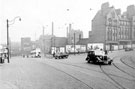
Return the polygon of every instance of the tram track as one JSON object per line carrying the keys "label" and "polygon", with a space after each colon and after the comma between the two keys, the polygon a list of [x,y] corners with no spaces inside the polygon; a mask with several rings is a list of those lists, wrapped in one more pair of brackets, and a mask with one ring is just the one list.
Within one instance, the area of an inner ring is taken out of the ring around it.
{"label": "tram track", "polygon": [[[127,89],[114,79],[111,76],[109,73],[105,72],[105,70],[102,67],[101,65],[99,65],[102,72],[109,78],[110,78],[115,84],[118,85],[118,86],[116,86],[118,89],[121,89],[122,88],[122,89]],[[114,60],[115,58],[117,58],[117,56],[114,57],[112,59]],[[119,86],[119,87],[118,87]]]}
{"label": "tram track", "polygon": [[[50,66],[61,72],[65,73],[66,74],[79,81],[83,83],[89,87],[91,89],[95,89],[87,84],[88,83],[82,82],[84,81],[80,79],[71,74],[64,71],[60,69],[55,67],[55,66],[47,64]],[[102,78],[100,79],[109,83],[115,87],[115,89],[122,89],[118,87],[117,84],[116,85],[114,81],[111,81],[106,79],[102,79]],[[126,79],[132,81],[132,80],[118,76],[115,76],[123,79]],[[59,62],[56,63],[65,65],[65,63]],[[83,67],[75,65],[75,67],[77,67],[81,68]],[[74,65],[66,64],[67,65],[73,66]],[[110,74],[108,74],[114,76],[116,75]],[[91,69],[85,68],[86,69],[90,70]],[[102,73],[104,74],[104,72],[99,72]],[[79,71],[82,73],[85,73],[83,72]],[[97,77],[96,77],[97,79],[99,78]],[[121,88],[124,89],[126,88]],[[84,67],[82,68],[84,69]],[[51,60],[51,62],[52,62],[52,61]],[[97,71],[96,70],[96,72],[97,72]],[[87,73],[86,72],[86,74],[87,74]],[[109,77],[109,79],[110,79],[110,78]],[[112,79],[111,78],[111,80],[112,80]],[[96,89],[97,89],[97,88],[96,87]],[[102,88],[101,87],[101,89],[102,89]]]}
{"label": "tram track", "polygon": [[[115,84],[118,85],[118,86],[116,86],[118,89],[127,89],[122,85],[120,83],[111,77],[107,72],[105,72],[105,70],[102,67],[101,65],[99,65],[100,66],[101,71],[103,72],[107,77],[110,78]],[[119,87],[118,87],[119,86]]]}
{"label": "tram track", "polygon": [[[133,69],[135,69],[135,67],[132,66],[125,62],[121,59],[120,60],[121,62],[127,66]],[[132,61],[131,57],[130,56],[130,61]]]}
{"label": "tram track", "polygon": [[[105,73],[103,71],[99,71],[92,69],[81,66],[80,66],[73,64],[66,63],[62,62],[58,62],[57,60],[57,63],[59,63],[71,66],[76,67],[83,69],[85,69],[99,73]],[[114,76],[120,78],[131,81],[133,81],[133,80],[123,77],[110,73],[107,73],[111,76]]]}
{"label": "tram track", "polygon": [[[117,88],[119,89],[121,88],[119,88],[112,82],[106,79],[100,78],[103,80],[107,82],[108,82],[113,85]],[[70,65],[72,66],[79,67],[83,69],[86,69],[91,71],[91,69],[82,67],[80,66],[74,65]],[[124,77],[117,76],[112,74],[108,74],[114,76],[121,78],[122,78]],[[97,71],[100,73],[105,74],[103,72]],[[128,80],[132,81],[132,80],[125,78]],[[69,65],[71,64],[67,64],[65,65]],[[61,63],[64,64],[66,63]],[[95,72],[97,72],[96,70]],[[93,70],[92,69],[92,71],[93,71]],[[97,78],[98,78],[98,77],[97,76]]]}
{"label": "tram track", "polygon": [[[107,73],[104,68],[105,67],[100,66],[102,65],[99,66],[101,71],[99,71],[92,69],[80,66],[72,64],[61,62],[57,61],[57,63],[62,63],[63,64],[72,66],[77,67],[84,69],[85,69],[97,72],[102,73],[107,76],[107,77],[113,81],[114,82],[110,82],[118,89],[129,89],[125,87],[119,82],[115,79],[114,80],[113,76],[118,77],[124,79],[126,79],[130,81],[135,81],[133,80],[119,76],[115,75],[116,74]],[[83,83],[89,87],[90,89],[94,89],[94,88],[90,86],[86,83],[72,75],[66,72],[51,65],[49,66],[51,66],[55,68],[55,69],[64,73],[79,81]],[[115,56],[113,59],[116,58]],[[124,72],[123,72],[124,74],[126,73]],[[56,61],[55,60],[55,62],[56,62]],[[113,64],[114,66],[114,63]],[[117,69],[118,69],[118,68],[117,67]],[[129,75],[129,74],[128,73],[128,75]]]}
{"label": "tram track", "polygon": [[113,67],[114,65],[117,69],[126,74],[133,77],[134,79],[135,77],[135,76],[134,76],[120,68],[114,63],[113,62]]}
{"label": "tram track", "polygon": [[[123,85],[119,83],[118,81],[111,77],[111,76],[119,77],[119,78],[122,78],[122,77],[108,73],[102,68],[102,66],[100,65],[100,69],[101,69],[100,73],[102,73],[104,74],[116,84],[115,87],[117,87],[118,89],[127,89],[127,88],[125,88]],[[83,68],[84,67],[73,65],[72,66],[80,67]],[[129,81],[134,81],[134,80],[128,79]],[[88,68],[85,68],[85,69],[91,70],[91,69]],[[117,56],[113,57],[114,60]],[[123,79],[127,79],[127,78],[123,78]],[[68,65],[71,65],[71,64],[68,64]],[[96,71],[96,72],[99,72],[99,71]],[[94,70],[92,70],[93,72]],[[64,63],[67,64],[67,63]],[[113,63],[113,64],[115,64]],[[116,85],[118,85],[116,86]],[[102,72],[101,71],[102,71]],[[125,72],[124,72],[125,73]]]}
{"label": "tram track", "polygon": [[[134,80],[128,79],[128,78],[120,77],[120,76],[114,75],[106,72],[101,66],[100,64],[100,69],[101,69],[100,73],[102,73],[108,77],[111,81],[105,79],[105,81],[107,81],[112,84],[113,86],[116,87],[116,89],[128,89],[128,88],[126,88],[122,85],[115,79],[113,77],[118,77],[118,78],[125,79],[125,80],[131,81],[131,82],[134,82]],[[83,69],[91,70],[89,68],[85,68],[81,66],[73,65],[73,64],[68,64],[68,63],[58,62],[58,63],[66,64],[66,65],[75,66],[75,67],[79,67]],[[101,72],[101,71],[103,71]],[[93,71],[93,70],[92,70]],[[96,71],[97,72],[97,71]],[[104,80],[104,79],[103,80]]]}
{"label": "tram track", "polygon": [[131,61],[132,62],[135,64],[135,60],[134,62],[132,58]]}
{"label": "tram track", "polygon": [[[80,79],[79,79],[72,75],[62,70],[57,68],[54,66],[47,64],[49,66],[57,70],[58,71],[59,71],[65,74],[78,81],[82,83],[88,87],[90,89],[95,89],[93,87],[84,82]],[[39,62],[43,64],[45,63]]]}
{"label": "tram track", "polygon": [[[116,80],[113,78],[112,78],[110,74],[105,71],[101,65],[100,64],[100,68],[105,75],[109,77],[107,78],[109,78],[117,84],[120,88],[118,89],[129,89],[125,87]],[[132,75],[125,71],[121,69],[114,63],[112,63],[115,68],[128,75],[129,76],[133,77],[134,79],[135,77],[135,76]],[[129,81],[135,82],[135,80],[131,80]],[[123,64],[122,59],[120,59],[120,60]],[[115,58],[116,58],[116,57],[115,56]]]}
{"label": "tram track", "polygon": [[[132,75],[119,67],[114,63],[113,62],[113,66],[122,72],[134,78],[135,78],[135,76],[133,75]],[[121,60],[120,59],[120,61],[121,61]]]}

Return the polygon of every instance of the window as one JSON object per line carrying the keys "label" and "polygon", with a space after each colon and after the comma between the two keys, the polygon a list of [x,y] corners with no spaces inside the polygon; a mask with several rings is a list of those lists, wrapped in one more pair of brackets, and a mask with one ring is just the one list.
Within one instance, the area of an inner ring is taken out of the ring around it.
{"label": "window", "polygon": [[114,25],[117,25],[117,20],[112,21],[114,22]]}
{"label": "window", "polygon": [[135,21],[134,20],[133,25],[135,25]]}
{"label": "window", "polygon": [[108,18],[108,25],[111,25],[112,23],[112,19],[110,18]]}
{"label": "window", "polygon": [[128,25],[128,21],[127,20],[126,25]]}
{"label": "window", "polygon": [[119,22],[120,26],[121,24],[121,19]]}
{"label": "window", "polygon": [[124,25],[126,26],[126,21],[124,21]]}
{"label": "window", "polygon": [[109,37],[110,35],[110,40],[112,40],[112,28],[110,28],[110,34]]}
{"label": "window", "polygon": [[128,34],[128,29],[126,27],[125,29],[125,33],[126,37],[128,35],[127,32]]}
{"label": "window", "polygon": [[130,24],[128,20],[127,24],[129,25]]}
{"label": "window", "polygon": [[122,21],[122,25],[124,25],[124,21]]}
{"label": "window", "polygon": [[134,30],[134,39],[135,37],[135,28]]}
{"label": "window", "polygon": [[111,14],[113,19],[114,17],[115,19],[115,13],[113,12]]}
{"label": "window", "polygon": [[106,35],[108,36],[106,37],[108,41],[109,39],[109,26],[107,29],[107,33],[106,31],[107,34]]}

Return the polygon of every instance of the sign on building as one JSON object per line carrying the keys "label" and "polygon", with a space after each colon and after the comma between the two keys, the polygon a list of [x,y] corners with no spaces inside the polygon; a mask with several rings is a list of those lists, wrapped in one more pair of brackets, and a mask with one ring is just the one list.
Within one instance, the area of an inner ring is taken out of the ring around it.
{"label": "sign on building", "polygon": [[88,50],[90,50],[103,49],[104,48],[104,44],[102,43],[89,43],[87,44]]}
{"label": "sign on building", "polygon": [[74,49],[74,45],[66,45],[66,51],[67,53],[80,52],[86,52],[86,45],[75,45],[75,47]]}

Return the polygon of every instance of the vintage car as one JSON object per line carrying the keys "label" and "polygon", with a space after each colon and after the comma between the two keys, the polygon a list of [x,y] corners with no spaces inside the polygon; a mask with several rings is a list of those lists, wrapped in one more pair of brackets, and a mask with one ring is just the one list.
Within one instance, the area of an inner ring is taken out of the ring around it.
{"label": "vintage car", "polygon": [[69,55],[66,53],[55,53],[54,56],[55,59],[59,59],[68,58]]}
{"label": "vintage car", "polygon": [[99,50],[91,50],[90,52],[89,50],[86,58],[86,60],[88,63],[101,64],[107,64],[112,65],[110,64],[114,61],[107,56],[107,50],[106,52]]}

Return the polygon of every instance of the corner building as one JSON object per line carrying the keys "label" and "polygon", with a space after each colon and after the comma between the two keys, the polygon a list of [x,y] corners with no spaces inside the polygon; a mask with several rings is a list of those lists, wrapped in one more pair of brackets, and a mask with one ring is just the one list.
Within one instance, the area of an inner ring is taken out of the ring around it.
{"label": "corner building", "polygon": [[135,48],[135,6],[133,5],[131,5],[127,7],[127,11],[122,14],[120,9],[116,9],[112,6],[113,7],[110,7],[108,2],[103,4],[102,3],[101,10],[99,10],[95,16],[92,21],[92,38],[90,39],[94,40],[94,43],[103,43],[104,45],[104,49],[107,50],[114,50],[123,49],[127,47],[130,48],[132,47]]}

